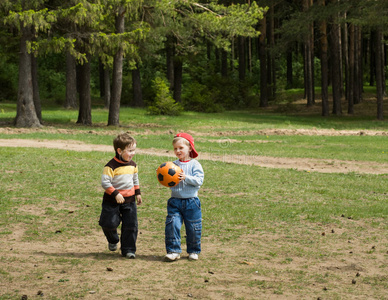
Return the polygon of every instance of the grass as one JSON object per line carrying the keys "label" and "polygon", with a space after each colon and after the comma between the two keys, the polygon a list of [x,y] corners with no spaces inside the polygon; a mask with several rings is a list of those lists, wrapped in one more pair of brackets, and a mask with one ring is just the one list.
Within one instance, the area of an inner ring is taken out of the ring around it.
{"label": "grass", "polygon": [[[100,178],[103,167],[113,153],[87,152],[19,147],[15,148],[1,147],[0,151],[2,172],[0,183],[0,299],[20,299],[24,293],[33,299],[42,290],[46,299],[110,298],[117,299],[258,299],[309,299],[316,298],[335,299],[356,298],[385,299],[388,286],[388,238],[388,196],[386,188],[387,174],[380,175],[303,172],[292,169],[274,169],[204,160],[200,160],[205,172],[205,182],[200,191],[203,213],[203,250],[200,261],[194,264],[184,260],[171,264],[162,263],[164,251],[164,224],[169,190],[156,183],[155,166],[169,158],[137,154],[134,159],[139,165],[144,204],[138,208],[140,228],[138,258],[131,262],[109,252],[98,224],[102,193]],[[136,136],[140,148],[170,149],[171,136],[178,130],[192,130],[196,132],[196,147],[203,152],[233,154],[254,154],[283,157],[301,157],[366,161],[387,163],[388,139],[383,136],[288,136],[255,134],[256,130],[268,128],[314,128],[319,123],[326,128],[362,130],[369,129],[388,131],[386,122],[369,121],[365,118],[349,121],[350,117],[323,119],[319,117],[250,112],[234,112],[211,115],[188,113],[178,118],[156,118],[148,116],[142,110],[123,108],[121,116],[123,127],[110,129],[102,125],[107,115],[106,111],[99,109],[93,111],[95,127],[74,126],[75,112],[51,108],[43,113],[49,125],[41,129],[16,132],[0,131],[0,138],[57,139],[79,140],[86,143],[110,145],[115,134],[122,130],[130,130]],[[7,122],[14,113],[13,106],[0,104],[0,121]],[[113,268],[113,272],[105,271],[108,266]]]}

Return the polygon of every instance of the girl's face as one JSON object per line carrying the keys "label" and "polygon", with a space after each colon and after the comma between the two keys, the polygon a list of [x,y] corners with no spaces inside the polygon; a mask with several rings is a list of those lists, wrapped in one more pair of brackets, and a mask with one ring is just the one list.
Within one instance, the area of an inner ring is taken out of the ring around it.
{"label": "girl's face", "polygon": [[174,150],[174,152],[177,158],[181,161],[186,161],[190,160],[190,158],[191,146],[187,145],[183,140],[178,140],[177,142],[173,144]]}
{"label": "girl's face", "polygon": [[136,146],[136,144],[135,144],[131,146],[127,146],[124,150],[120,150],[122,149],[118,148],[117,151],[123,160],[127,162],[131,161],[135,154]]}

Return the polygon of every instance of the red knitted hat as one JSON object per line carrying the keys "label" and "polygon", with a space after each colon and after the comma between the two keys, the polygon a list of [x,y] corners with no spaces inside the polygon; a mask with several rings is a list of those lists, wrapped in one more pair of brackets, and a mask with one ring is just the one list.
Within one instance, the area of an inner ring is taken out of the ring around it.
{"label": "red knitted hat", "polygon": [[194,145],[194,141],[193,137],[189,134],[185,133],[179,133],[175,136],[178,137],[180,137],[185,139],[189,142],[192,149],[192,151],[190,153],[190,157],[192,158],[196,158],[198,155],[197,151],[195,149]]}

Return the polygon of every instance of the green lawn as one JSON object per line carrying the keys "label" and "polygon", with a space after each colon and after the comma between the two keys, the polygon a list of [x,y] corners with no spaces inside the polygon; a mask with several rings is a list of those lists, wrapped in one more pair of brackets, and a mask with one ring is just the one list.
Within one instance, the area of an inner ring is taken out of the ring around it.
{"label": "green lawn", "polygon": [[[113,153],[91,151],[87,152],[22,147],[0,147],[1,163],[0,202],[0,299],[20,299],[22,295],[28,295],[28,299],[40,299],[39,290],[49,299],[266,299],[385,299],[388,286],[388,211],[387,174],[378,175],[306,172],[289,169],[267,168],[207,160],[201,160],[205,173],[205,182],[200,192],[203,214],[203,251],[198,262],[192,263],[183,258],[179,262],[171,264],[163,262],[164,248],[164,224],[169,191],[157,182],[155,169],[162,162],[171,158],[137,154],[134,160],[138,163],[144,204],[138,208],[139,222],[138,257],[131,262],[109,251],[98,223],[102,193],[100,178],[104,164],[112,157]],[[171,139],[176,131],[192,130],[198,152],[289,157],[336,159],[388,163],[388,136],[359,136],[259,135],[255,131],[268,128],[291,129],[316,127],[321,117],[299,117],[266,113],[236,112],[212,115],[189,113],[177,118],[167,117],[158,118],[147,116],[144,110],[125,108],[121,112],[122,128],[112,128],[101,125],[108,113],[100,108],[93,112],[96,125],[91,128],[73,125],[76,112],[56,109],[43,110],[47,126],[34,130],[6,130],[7,125],[0,127],[0,139],[46,139],[77,140],[92,144],[110,145],[117,132],[128,130],[136,137],[140,148],[155,148],[161,151],[171,150]],[[328,118],[324,128],[388,131],[386,122],[360,120],[349,122],[349,118]],[[0,104],[4,122],[14,114],[9,105]]]}

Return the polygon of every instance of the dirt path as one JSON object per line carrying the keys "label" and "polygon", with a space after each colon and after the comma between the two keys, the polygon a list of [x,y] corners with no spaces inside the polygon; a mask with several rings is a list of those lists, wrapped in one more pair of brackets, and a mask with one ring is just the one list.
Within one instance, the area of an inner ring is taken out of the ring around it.
{"label": "dirt path", "polygon": [[[347,173],[352,172],[368,174],[388,174],[388,164],[382,164],[374,162],[356,161],[347,161],[331,159],[292,158],[260,156],[234,155],[219,155],[208,153],[201,153],[199,159],[225,162],[249,165],[253,165],[270,168],[279,168],[294,169],[302,171],[320,172],[327,173]],[[0,139],[0,147],[31,147],[40,148],[61,149],[75,151],[92,151],[111,152],[113,146],[87,144],[79,141],[69,140],[43,140],[21,139]],[[145,155],[162,156],[175,157],[172,151],[164,151],[152,149],[138,149],[137,153]]]}

